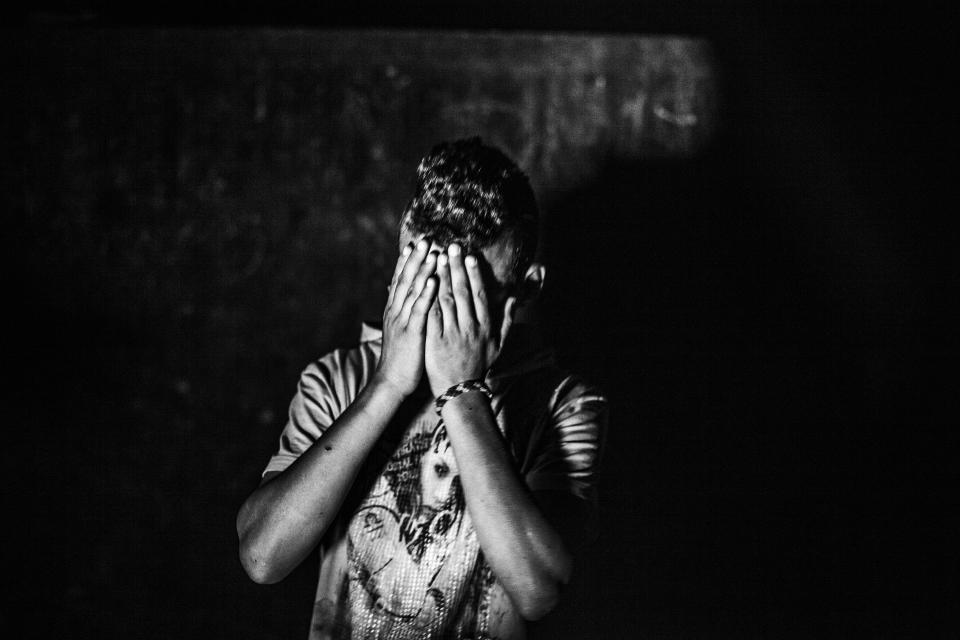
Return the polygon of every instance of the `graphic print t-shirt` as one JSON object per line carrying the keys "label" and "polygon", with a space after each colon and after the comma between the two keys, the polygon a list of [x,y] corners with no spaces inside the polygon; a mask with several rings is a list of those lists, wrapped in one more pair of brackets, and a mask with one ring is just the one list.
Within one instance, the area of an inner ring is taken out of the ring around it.
{"label": "graphic print t-shirt", "polygon": [[[456,460],[445,430],[429,399],[398,414],[368,458],[338,516],[321,543],[321,565],[309,640],[443,638],[518,640],[525,637],[525,623],[484,560],[463,495]],[[527,487],[534,491],[564,491],[595,505],[597,460],[606,422],[606,401],[598,391],[557,368],[552,352],[544,348],[530,331],[517,324],[513,350],[494,366],[486,380],[494,395],[490,405]],[[334,351],[308,366],[302,374],[276,454],[271,459],[263,473],[283,471],[319,438],[356,397],[375,371],[381,346],[381,332],[364,324],[359,347]]]}

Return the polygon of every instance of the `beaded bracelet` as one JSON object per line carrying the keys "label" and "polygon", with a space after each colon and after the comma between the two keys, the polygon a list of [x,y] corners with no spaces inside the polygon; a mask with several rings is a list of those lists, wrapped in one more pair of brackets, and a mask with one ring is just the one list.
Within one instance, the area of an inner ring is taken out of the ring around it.
{"label": "beaded bracelet", "polygon": [[441,395],[435,399],[436,411],[440,416],[442,407],[449,401],[466,392],[473,391],[481,391],[488,399],[492,399],[493,395],[492,392],[482,379],[474,379],[461,382],[451,387]]}

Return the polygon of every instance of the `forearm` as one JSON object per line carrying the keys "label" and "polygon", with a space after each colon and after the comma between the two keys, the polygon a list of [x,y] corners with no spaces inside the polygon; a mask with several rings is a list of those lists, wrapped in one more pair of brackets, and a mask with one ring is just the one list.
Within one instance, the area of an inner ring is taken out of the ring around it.
{"label": "forearm", "polygon": [[556,602],[560,586],[568,581],[572,560],[559,534],[546,518],[517,473],[514,462],[499,431],[487,401],[480,393],[465,393],[444,406],[443,416],[458,465],[467,508],[472,517],[480,545],[493,571],[525,618],[536,619],[548,612]]}
{"label": "forearm", "polygon": [[248,574],[257,582],[270,583],[283,579],[312,551],[334,519],[371,449],[404,399],[404,395],[376,375],[347,409],[324,433],[320,438],[283,472],[254,491],[242,506],[237,519],[241,561]]}

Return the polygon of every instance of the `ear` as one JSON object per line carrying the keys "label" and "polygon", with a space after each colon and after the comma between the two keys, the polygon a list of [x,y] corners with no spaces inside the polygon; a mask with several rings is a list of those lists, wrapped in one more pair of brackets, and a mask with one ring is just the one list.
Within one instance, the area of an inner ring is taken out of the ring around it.
{"label": "ear", "polygon": [[542,264],[538,262],[533,262],[527,269],[522,279],[517,285],[517,305],[524,306],[538,298],[543,289],[546,273],[546,267]]}

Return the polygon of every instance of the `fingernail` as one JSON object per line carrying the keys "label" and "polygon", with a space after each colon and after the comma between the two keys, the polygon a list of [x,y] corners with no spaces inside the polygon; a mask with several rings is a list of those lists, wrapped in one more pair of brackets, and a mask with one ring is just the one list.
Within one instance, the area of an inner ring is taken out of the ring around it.
{"label": "fingernail", "polygon": [[460,247],[458,244],[454,243],[449,246],[448,251],[451,256],[455,256],[460,254]]}
{"label": "fingernail", "polygon": [[403,248],[402,253],[403,256],[408,256],[411,252],[412,249],[410,243]]}
{"label": "fingernail", "polygon": [[476,257],[472,255],[468,255],[465,259],[465,261],[466,265],[472,267],[476,266],[477,262],[477,261]]}
{"label": "fingernail", "polygon": [[446,266],[448,261],[447,255],[445,254],[440,254],[438,258],[438,264],[442,266]]}
{"label": "fingernail", "polygon": [[420,240],[417,245],[417,247],[418,251],[422,252],[426,251],[429,246],[429,242],[428,244],[425,240]]}

